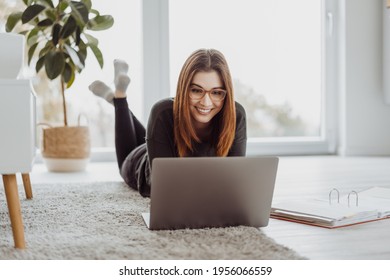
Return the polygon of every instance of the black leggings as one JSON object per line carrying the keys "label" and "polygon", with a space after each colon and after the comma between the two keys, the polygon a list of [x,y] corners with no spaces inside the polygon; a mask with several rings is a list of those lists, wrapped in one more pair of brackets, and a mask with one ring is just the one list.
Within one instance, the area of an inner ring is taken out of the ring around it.
{"label": "black leggings", "polygon": [[119,169],[120,171],[127,156],[136,148],[141,145],[145,143],[146,129],[140,122],[133,114],[130,110],[126,98],[114,98],[115,114],[115,141],[117,161]]}

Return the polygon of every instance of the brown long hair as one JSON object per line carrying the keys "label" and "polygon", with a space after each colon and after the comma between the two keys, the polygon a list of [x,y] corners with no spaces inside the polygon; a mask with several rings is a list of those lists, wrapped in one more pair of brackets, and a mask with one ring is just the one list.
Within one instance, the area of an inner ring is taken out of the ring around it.
{"label": "brown long hair", "polygon": [[178,81],[176,96],[174,100],[173,110],[174,116],[174,133],[175,141],[180,157],[188,156],[193,150],[193,141],[200,142],[192,123],[190,112],[190,103],[188,94],[190,85],[196,73],[202,71],[206,72],[215,70],[218,73],[222,81],[227,94],[224,100],[224,104],[222,109],[213,119],[213,125],[218,126],[213,129],[216,134],[216,138],[213,144],[215,148],[217,156],[227,156],[228,152],[232,145],[234,140],[236,127],[236,116],[233,87],[230,71],[226,60],[222,53],[213,49],[199,49],[191,54],[185,62],[180,73]]}

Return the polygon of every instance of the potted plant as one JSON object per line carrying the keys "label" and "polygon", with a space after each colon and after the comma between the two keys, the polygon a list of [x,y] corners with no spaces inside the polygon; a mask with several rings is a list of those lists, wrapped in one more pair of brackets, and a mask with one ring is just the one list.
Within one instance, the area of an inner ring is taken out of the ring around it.
{"label": "potted plant", "polygon": [[110,28],[114,22],[113,17],[109,15],[101,15],[97,10],[93,9],[91,0],[72,1],[68,0],[22,0],[26,6],[24,10],[10,14],[7,19],[6,31],[11,33],[20,22],[22,30],[21,34],[25,35],[28,54],[28,64],[35,63],[35,69],[37,73],[44,69],[47,76],[50,80],[58,80],[62,97],[63,117],[63,126],[43,129],[42,154],[47,166],[50,171],[72,171],[84,169],[89,158],[90,144],[88,126],[68,126],[65,89],[71,87],[75,79],[77,73],[81,73],[85,66],[87,55],[91,50],[102,69],[104,63],[102,53],[98,46],[98,40],[91,35],[89,31],[98,31]]}

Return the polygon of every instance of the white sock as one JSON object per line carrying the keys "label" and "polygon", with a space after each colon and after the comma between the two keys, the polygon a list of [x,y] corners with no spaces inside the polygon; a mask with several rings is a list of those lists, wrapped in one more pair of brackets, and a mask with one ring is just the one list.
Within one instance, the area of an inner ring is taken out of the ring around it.
{"label": "white sock", "polygon": [[90,87],[88,87],[90,91],[92,91],[95,95],[100,97],[104,99],[108,102],[112,104],[113,102],[114,94],[111,88],[101,81],[97,80],[88,86]]}
{"label": "white sock", "polygon": [[115,88],[116,86],[115,97],[118,98],[124,98],[128,95],[126,93],[128,85],[129,85],[130,81],[130,79],[128,75],[126,74],[118,74],[118,75],[115,80]]}
{"label": "white sock", "polygon": [[114,66],[115,74],[114,81],[116,80],[120,73],[121,74],[127,74],[129,67],[127,63],[124,60],[116,59],[114,61]]}

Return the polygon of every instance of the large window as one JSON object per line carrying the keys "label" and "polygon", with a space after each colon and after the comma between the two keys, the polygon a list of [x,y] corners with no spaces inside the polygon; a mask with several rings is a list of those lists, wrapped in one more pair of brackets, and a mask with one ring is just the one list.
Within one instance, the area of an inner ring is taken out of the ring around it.
{"label": "large window", "polygon": [[181,66],[190,53],[199,48],[216,48],[223,52],[228,60],[234,81],[236,100],[244,106],[247,112],[249,144],[249,154],[303,154],[335,152],[334,118],[330,115],[334,110],[331,95],[336,93],[334,75],[328,75],[334,66],[336,38],[334,15],[337,5],[334,1],[316,0],[244,0],[240,1],[230,0],[169,0],[169,36],[170,78],[171,90],[174,94],[177,79]]}
{"label": "large window", "polygon": [[293,137],[320,136],[321,130],[321,58],[321,0],[244,0],[240,1],[230,0],[169,0],[171,86],[175,88],[178,74],[185,58],[194,50],[200,48],[216,48],[224,53],[229,63],[234,81],[236,99],[243,104],[247,111],[249,137]]}
{"label": "large window", "polygon": [[91,54],[87,59],[85,70],[76,79],[74,84],[66,93],[68,99],[71,105],[71,111],[74,123],[76,122],[78,114],[83,113],[89,120],[92,144],[93,147],[114,147],[114,111],[113,106],[101,99],[96,97],[88,90],[88,86],[95,80],[102,80],[114,90],[114,70],[113,63],[114,59],[121,59],[126,61],[129,65],[129,75],[131,78],[131,83],[128,89],[128,102],[131,109],[136,116],[142,116],[143,112],[142,89],[142,41],[141,10],[142,6],[140,0],[125,1],[126,3],[120,0],[93,0],[93,6],[103,14],[109,14],[113,16],[115,22],[112,28],[104,31],[95,32],[93,35],[99,39],[99,46],[103,54],[105,63],[104,68],[100,69],[95,57]]}
{"label": "large window", "polygon": [[[91,144],[95,151],[103,147],[113,150],[114,144],[114,110],[112,106],[103,100],[94,96],[87,87],[95,80],[101,80],[114,89],[114,73],[113,60],[118,59],[126,60],[129,65],[129,74],[132,80],[128,90],[129,107],[138,116],[143,116],[142,67],[142,28],[141,21],[142,7],[141,0],[134,0],[124,3],[119,0],[93,0],[93,7],[102,14],[109,14],[113,16],[115,22],[112,28],[97,32],[90,31],[91,34],[99,40],[99,47],[103,54],[104,60],[104,66],[102,70],[92,52],[88,54],[85,69],[77,76],[73,85],[65,92],[68,105],[67,109],[69,125],[77,125],[79,116],[83,116],[81,120],[82,124],[88,122],[91,135]],[[49,81],[42,70],[37,76],[32,63],[31,68],[24,69],[24,77],[32,78],[37,98],[37,119],[39,123],[48,123],[52,125],[62,125],[63,119],[59,82],[55,80]],[[7,0],[0,2],[0,31],[4,32],[7,15],[14,11],[19,11],[26,8],[22,1]]]}
{"label": "large window", "polygon": [[[93,147],[108,147],[113,159],[114,135],[114,111],[111,105],[93,96],[88,89],[88,84],[99,78],[113,87],[113,59],[118,58],[126,60],[130,66],[131,84],[129,88],[129,104],[133,112],[145,125],[151,107],[157,100],[175,94],[177,78],[184,62],[191,52],[199,48],[215,48],[223,52],[227,59],[233,76],[236,98],[246,109],[248,126],[248,154],[310,154],[334,152],[336,140],[335,118],[337,111],[334,102],[337,91],[337,44],[338,30],[337,9],[339,0],[155,0],[110,1],[96,0],[92,3],[100,12],[113,15],[116,24],[111,29],[93,34],[100,40],[100,47],[105,57],[105,68],[101,70],[92,54],[88,59],[86,68],[66,94],[69,102],[70,120],[74,125],[80,112],[88,117],[91,130]],[[0,3],[0,18],[4,9],[14,6],[15,1],[7,0]],[[53,87],[41,86],[37,95],[52,94]],[[46,111],[41,110],[40,120],[49,119]],[[60,111],[53,104],[52,115]],[[54,120],[60,121],[61,113]],[[39,104],[43,107],[48,108],[48,104]]]}

